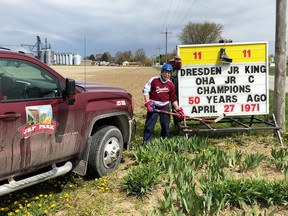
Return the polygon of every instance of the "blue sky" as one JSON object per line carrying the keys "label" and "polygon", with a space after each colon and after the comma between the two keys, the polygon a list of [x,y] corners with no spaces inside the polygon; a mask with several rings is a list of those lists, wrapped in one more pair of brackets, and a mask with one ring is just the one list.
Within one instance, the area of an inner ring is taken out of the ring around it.
{"label": "blue sky", "polygon": [[0,45],[19,45],[24,44],[35,45],[38,34],[44,47],[46,43],[56,52],[66,52],[78,54],[82,56],[106,52],[110,52],[113,57],[118,50],[122,52],[130,50],[134,53],[138,48],[143,48],[149,57],[165,52],[165,31],[169,32],[167,43],[169,53],[180,43],[178,37],[182,29],[190,22],[212,22],[223,25],[222,38],[231,39],[235,42],[245,42],[268,41],[269,45],[269,54],[274,54],[275,38],[275,24],[276,0],[255,0],[251,1],[245,0],[170,0],[100,0],[36,0],[2,0],[0,10],[1,23],[0,40]]}

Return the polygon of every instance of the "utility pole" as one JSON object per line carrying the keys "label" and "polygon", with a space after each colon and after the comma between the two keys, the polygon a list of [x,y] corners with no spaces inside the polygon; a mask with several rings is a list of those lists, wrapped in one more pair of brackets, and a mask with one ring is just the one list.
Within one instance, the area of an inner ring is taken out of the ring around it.
{"label": "utility pole", "polygon": [[167,64],[167,48],[168,34],[172,34],[172,32],[168,32],[166,27],[166,32],[162,32],[160,33],[165,34],[165,40],[166,38],[165,45],[165,50],[166,62]]}
{"label": "utility pole", "polygon": [[276,21],[275,44],[275,71],[274,84],[275,82],[274,89],[274,106],[275,117],[278,124],[281,128],[281,132],[282,136],[286,131],[285,126],[285,92],[286,70],[286,14],[287,0],[276,0]]}
{"label": "utility pole", "polygon": [[163,48],[158,47],[160,48],[157,48],[159,52],[159,67],[161,64],[161,57],[160,52],[161,54],[160,50]]}

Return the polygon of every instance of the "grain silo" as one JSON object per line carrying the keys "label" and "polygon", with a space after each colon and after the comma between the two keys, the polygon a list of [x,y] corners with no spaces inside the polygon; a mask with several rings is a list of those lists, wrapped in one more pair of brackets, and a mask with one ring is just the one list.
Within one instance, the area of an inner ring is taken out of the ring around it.
{"label": "grain silo", "polygon": [[75,54],[73,58],[74,65],[81,65],[81,56],[79,54]]}

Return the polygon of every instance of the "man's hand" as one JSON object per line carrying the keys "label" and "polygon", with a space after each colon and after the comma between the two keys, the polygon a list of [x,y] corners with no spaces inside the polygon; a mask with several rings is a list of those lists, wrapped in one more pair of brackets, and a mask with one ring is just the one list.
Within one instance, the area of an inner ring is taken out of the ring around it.
{"label": "man's hand", "polygon": [[182,66],[182,61],[180,57],[176,56],[174,58],[169,61],[169,65],[170,63],[173,68],[173,71],[178,70],[180,70]]}
{"label": "man's hand", "polygon": [[180,107],[176,110],[177,117],[180,121],[181,120],[184,118],[185,114],[182,107]]}
{"label": "man's hand", "polygon": [[154,112],[155,110],[155,102],[152,100],[150,100],[146,102],[145,105],[147,109],[147,112]]}

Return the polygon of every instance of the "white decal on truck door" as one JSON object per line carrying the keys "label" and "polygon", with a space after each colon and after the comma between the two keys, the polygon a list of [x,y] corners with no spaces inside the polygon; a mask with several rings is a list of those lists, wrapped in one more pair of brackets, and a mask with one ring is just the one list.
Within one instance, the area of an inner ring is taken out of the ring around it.
{"label": "white decal on truck door", "polygon": [[23,138],[27,138],[35,134],[42,133],[55,133],[57,125],[57,121],[53,121],[53,114],[51,105],[43,105],[41,106],[31,106],[25,107],[26,113],[26,124],[20,127],[19,130]]}

